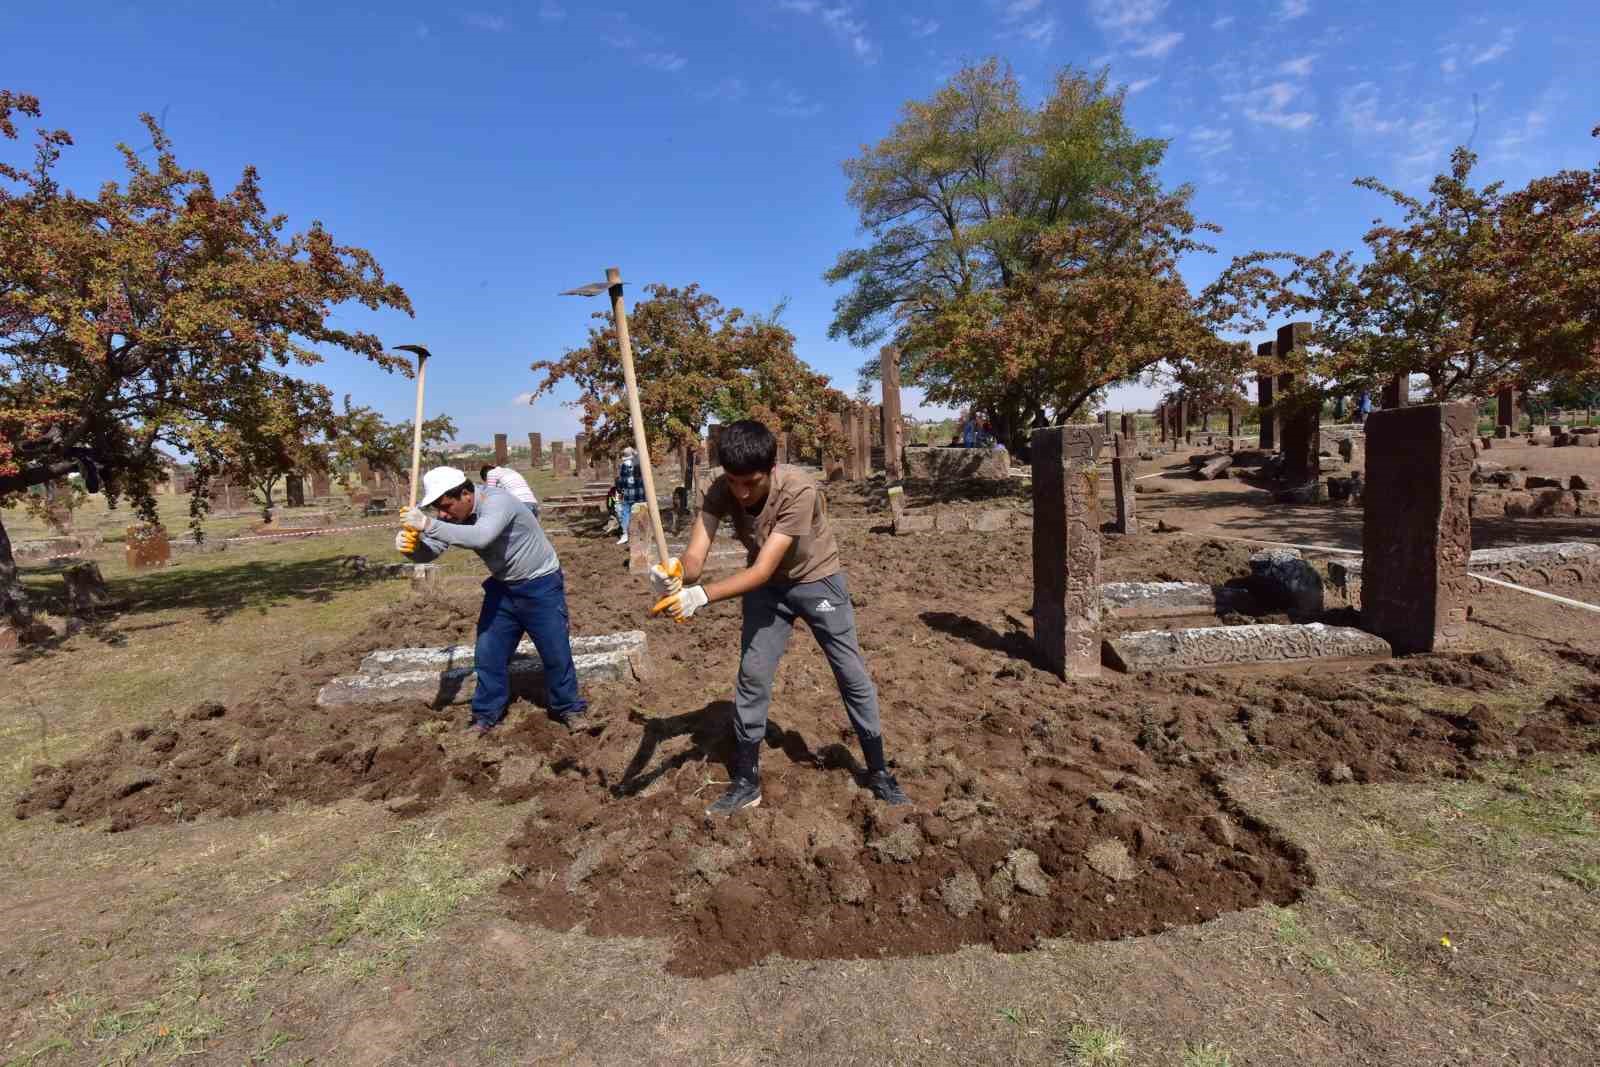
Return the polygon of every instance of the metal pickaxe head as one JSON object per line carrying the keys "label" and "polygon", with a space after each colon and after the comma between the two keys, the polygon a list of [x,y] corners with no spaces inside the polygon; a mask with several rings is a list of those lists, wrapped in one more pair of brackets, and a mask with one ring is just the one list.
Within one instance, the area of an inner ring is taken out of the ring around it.
{"label": "metal pickaxe head", "polygon": [[421,359],[427,359],[431,358],[431,352],[425,347],[418,345],[408,345],[393,346],[397,350],[411,352],[415,354]]}
{"label": "metal pickaxe head", "polygon": [[588,297],[592,297],[608,291],[614,287],[620,289],[622,282],[619,269],[614,267],[607,270],[607,281],[591,283],[561,292],[557,295],[570,295]]}

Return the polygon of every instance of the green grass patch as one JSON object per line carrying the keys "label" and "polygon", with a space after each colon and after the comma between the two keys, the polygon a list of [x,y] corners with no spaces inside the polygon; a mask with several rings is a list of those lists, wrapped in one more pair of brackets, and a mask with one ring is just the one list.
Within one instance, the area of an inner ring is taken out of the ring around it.
{"label": "green grass patch", "polygon": [[1231,1053],[1211,1043],[1186,1043],[1183,1049],[1181,1063],[1183,1067],[1232,1067]]}
{"label": "green grass patch", "polygon": [[1060,1042],[1063,1053],[1062,1062],[1071,1067],[1114,1067],[1126,1063],[1130,1050],[1130,1043],[1120,1028],[1114,1025],[1103,1027],[1074,1023],[1063,1032]]}

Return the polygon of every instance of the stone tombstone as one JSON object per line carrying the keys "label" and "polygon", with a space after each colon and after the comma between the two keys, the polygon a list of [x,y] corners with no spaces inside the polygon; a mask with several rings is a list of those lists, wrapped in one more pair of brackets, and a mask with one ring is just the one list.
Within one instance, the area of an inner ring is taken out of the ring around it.
{"label": "stone tombstone", "polygon": [[291,474],[286,477],[285,490],[287,506],[293,508],[306,506],[304,482],[301,476],[297,474]]}
{"label": "stone tombstone", "polygon": [[1383,388],[1381,394],[1381,409],[1388,409],[1403,408],[1409,404],[1410,378],[1409,373],[1396,375]]}
{"label": "stone tombstone", "polygon": [[325,498],[333,495],[332,476],[325,472],[312,472],[312,498]]}
{"label": "stone tombstone", "polygon": [[568,477],[571,473],[571,459],[565,451],[561,442],[554,442],[552,446],[552,466],[553,474],[558,477]]}
{"label": "stone tombstone", "polygon": [[542,434],[538,432],[529,432],[528,437],[530,452],[530,468],[539,469],[543,464],[543,457]]}
{"label": "stone tombstone", "polygon": [[1470,596],[1469,562],[1471,551],[1470,500],[1476,413],[1473,402],[1384,409],[1370,414],[1366,424],[1366,482],[1364,491],[1362,627],[1390,642],[1397,655],[1460,647],[1467,639],[1466,623]]}
{"label": "stone tombstone", "polygon": [[1238,436],[1240,425],[1240,411],[1236,405],[1230,405],[1227,410],[1227,434],[1230,439]]}
{"label": "stone tombstone", "polygon": [[1129,537],[1137,535],[1135,479],[1137,474],[1137,444],[1135,436],[1124,434],[1113,438],[1112,478],[1115,498],[1114,528],[1118,534]]}
{"label": "stone tombstone", "polygon": [[708,430],[707,459],[709,465],[715,467],[721,465],[719,450],[720,439],[725,428],[721,423],[709,425]]}
{"label": "stone tombstone", "polygon": [[1136,426],[1137,420],[1135,415],[1127,412],[1123,412],[1120,417],[1120,428],[1121,436],[1126,438],[1133,439],[1137,437]]}
{"label": "stone tombstone", "polygon": [[1096,493],[1096,461],[1101,444],[1100,427],[1077,425],[1037,429],[1032,435],[1034,525],[1033,530],[1034,609],[1034,639],[1046,667],[1063,677],[1097,677],[1101,668],[1100,537],[1100,511]]}
{"label": "stone tombstone", "polygon": [[883,417],[882,404],[869,404],[868,426],[869,430],[871,447],[877,448],[884,446]]}
{"label": "stone tombstone", "polygon": [[1190,439],[1189,427],[1191,415],[1187,394],[1180,394],[1178,402],[1178,410],[1177,435],[1180,442],[1187,443]]}
{"label": "stone tombstone", "polygon": [[107,605],[112,598],[97,564],[91,561],[82,561],[67,568],[62,572],[69,615],[82,617],[91,614]]}
{"label": "stone tombstone", "polygon": [[1517,423],[1517,408],[1515,390],[1510,386],[1506,386],[1499,389],[1497,396],[1497,427],[1508,431],[1500,436],[1507,437],[1514,431]]}
{"label": "stone tombstone", "polygon": [[504,467],[509,463],[508,435],[503,433],[496,433],[494,439],[494,452],[496,465]]}
{"label": "stone tombstone", "polygon": [[588,439],[587,434],[576,434],[573,443],[573,460],[575,471],[578,476],[583,477],[589,465],[589,461],[587,445]]}
{"label": "stone tombstone", "polygon": [[[1258,395],[1258,405],[1260,410],[1259,447],[1261,451],[1269,452],[1277,448],[1277,417],[1274,409],[1275,397],[1275,381],[1272,375],[1264,374],[1257,377]],[[1271,358],[1275,353],[1275,342],[1263,342],[1257,346],[1257,356]]]}
{"label": "stone tombstone", "polygon": [[871,405],[863,403],[857,409],[858,420],[857,427],[857,454],[858,458],[857,479],[862,480],[870,477],[872,466],[873,435],[872,426],[875,416]]}
{"label": "stone tombstone", "polygon": [[845,447],[843,455],[843,477],[847,480],[857,480],[860,476],[859,444],[860,438],[858,426],[858,417],[855,409],[852,405],[841,414],[841,429],[845,439]]}
{"label": "stone tombstone", "polygon": [[1102,412],[1102,419],[1105,439],[1110,440],[1113,436],[1115,432],[1113,428],[1113,412],[1108,408]]}
{"label": "stone tombstone", "polygon": [[1156,405],[1155,414],[1155,419],[1159,430],[1160,440],[1164,444],[1168,439],[1168,431],[1167,410],[1165,404]]}
{"label": "stone tombstone", "polygon": [[[838,455],[824,448],[821,463],[824,483],[848,477],[845,461]],[[827,418],[828,425],[833,435],[842,437],[844,433],[844,422],[840,414],[830,413]]]}
{"label": "stone tombstone", "polygon": [[901,404],[898,350],[891,345],[880,350],[880,372],[882,388],[882,405],[884,429],[885,469],[887,481],[892,484],[903,480],[904,430]]}
{"label": "stone tombstone", "polygon": [[169,538],[164,528],[158,525],[140,524],[126,527],[125,546],[125,557],[128,568],[136,570],[162,565],[170,559],[171,551]]}

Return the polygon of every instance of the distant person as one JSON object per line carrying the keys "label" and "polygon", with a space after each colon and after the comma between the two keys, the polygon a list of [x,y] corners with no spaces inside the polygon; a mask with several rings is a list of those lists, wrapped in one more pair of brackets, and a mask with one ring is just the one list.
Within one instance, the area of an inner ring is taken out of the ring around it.
{"label": "distant person", "polygon": [[631,515],[634,505],[645,502],[646,496],[642,475],[635,450],[627,446],[623,451],[613,488],[617,494],[619,511],[618,516],[621,526],[621,534],[617,544],[628,544]]}
{"label": "distant person", "polygon": [[963,416],[960,428],[961,447],[968,448],[977,447],[978,441],[979,425],[976,416],[970,413]]}
{"label": "distant person", "polygon": [[[472,718],[469,730],[481,737],[504,720],[510,697],[509,663],[524,631],[532,638],[542,663],[550,718],[570,727],[587,711],[587,702],[579,697],[578,679],[570,644],[569,616],[562,570],[557,556],[531,507],[497,486],[474,487],[462,470],[439,466],[424,474],[418,505],[403,512],[402,527],[395,537],[395,548],[413,562],[428,563],[453,545],[473,549],[490,571],[477,624],[475,655],[476,688],[471,702]],[[424,513],[431,506],[437,517]]]}
{"label": "distant person", "polygon": [[508,467],[486,464],[481,468],[480,477],[485,485],[503,489],[519,500],[528,505],[535,515],[539,516],[539,501],[522,475]]}

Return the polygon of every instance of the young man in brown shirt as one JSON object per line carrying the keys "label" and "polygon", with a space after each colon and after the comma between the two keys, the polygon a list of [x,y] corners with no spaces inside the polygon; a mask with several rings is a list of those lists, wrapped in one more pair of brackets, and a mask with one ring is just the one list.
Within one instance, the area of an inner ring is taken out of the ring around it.
{"label": "young man in brown shirt", "polygon": [[[853,609],[824,500],[809,476],[794,467],[776,464],[776,438],[761,422],[743,419],[726,427],[717,447],[724,473],[709,489],[683,556],[652,567],[652,581],[658,600],[651,612],[687,620],[708,603],[741,596],[743,609],[742,655],[736,686],[736,756],[731,786],[706,812],[721,816],[761,803],[759,753],[765,734],[773,681],[796,618],[806,621],[830,665],[867,762],[866,786],[878,798],[892,804],[910,803],[885,763],[877,696],[858,644]],[[748,551],[747,568],[734,575],[702,586],[697,583],[717,528],[725,518]]]}

